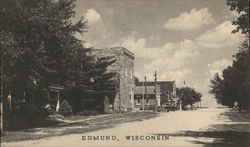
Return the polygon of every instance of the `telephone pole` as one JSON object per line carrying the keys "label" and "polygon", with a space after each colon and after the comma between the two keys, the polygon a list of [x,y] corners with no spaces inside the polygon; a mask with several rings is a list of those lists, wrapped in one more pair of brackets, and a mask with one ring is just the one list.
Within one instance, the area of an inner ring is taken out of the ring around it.
{"label": "telephone pole", "polygon": [[3,134],[3,114],[4,116],[3,107],[3,99],[4,101],[3,96],[4,96],[3,93],[3,85],[4,87],[3,83],[3,79],[4,81],[3,76],[4,78],[3,73],[3,54],[2,47],[0,51],[1,57],[0,61],[1,59],[1,76],[0,74],[1,82],[1,101],[0,108],[1,106],[0,111],[1,111],[0,114],[1,112],[0,116],[1,114],[0,118],[1,116],[0,122],[1,120],[0,124],[1,122],[0,126],[1,132],[0,133]]}
{"label": "telephone pole", "polygon": [[153,75],[155,78],[154,80],[156,85],[157,80],[157,71],[155,69],[155,74]]}
{"label": "telephone pole", "polygon": [[155,74],[153,75],[155,78],[154,77],[155,87],[154,93],[155,91],[155,98],[157,102],[157,106],[161,105],[160,104],[160,102],[158,101],[160,101],[157,97],[157,90],[156,92],[157,88],[157,71],[155,69]]}
{"label": "telephone pole", "polygon": [[143,85],[142,90],[142,109],[144,112],[144,99],[145,91],[145,87],[144,89],[145,82],[142,82]]}

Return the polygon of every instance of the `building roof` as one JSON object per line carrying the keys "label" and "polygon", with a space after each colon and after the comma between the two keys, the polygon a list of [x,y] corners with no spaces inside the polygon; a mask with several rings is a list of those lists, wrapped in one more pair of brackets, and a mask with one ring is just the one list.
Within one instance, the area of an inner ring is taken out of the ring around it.
{"label": "building roof", "polygon": [[99,49],[92,49],[92,52],[96,53],[100,53],[98,54],[103,53],[109,53],[107,52],[112,53],[110,52],[114,53],[117,53],[121,51],[123,52],[123,54],[133,59],[135,58],[134,55],[134,53],[123,47],[109,47],[111,48]]}
{"label": "building roof", "polygon": [[144,86],[146,87],[140,86],[136,86],[134,90],[134,94],[142,94],[143,92],[143,88],[146,88],[144,90],[144,94],[155,94],[155,86]]}
{"label": "building roof", "polygon": [[175,82],[176,81],[157,81],[156,83],[153,81],[148,81],[146,82],[140,82],[139,81],[138,86],[142,86],[143,84],[144,83],[144,85],[149,86],[154,86],[155,84],[160,85],[161,90],[164,91],[173,91],[174,86]]}

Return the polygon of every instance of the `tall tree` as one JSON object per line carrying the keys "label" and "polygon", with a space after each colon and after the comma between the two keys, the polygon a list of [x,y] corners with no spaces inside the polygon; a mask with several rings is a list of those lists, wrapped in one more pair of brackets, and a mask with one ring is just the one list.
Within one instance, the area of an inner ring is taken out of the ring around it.
{"label": "tall tree", "polygon": [[[3,4],[1,7],[1,13],[3,17],[1,17],[1,28],[4,28],[1,31],[3,51],[4,57],[5,85],[6,89],[15,89],[11,92],[18,97],[22,97],[24,91],[28,89],[32,92],[34,88],[41,89],[45,88],[51,84],[59,84],[66,86],[68,86],[73,83],[76,78],[77,70],[76,66],[79,66],[79,61],[86,52],[81,44],[82,42],[76,39],[74,35],[76,32],[83,33],[86,27],[86,23],[82,20],[80,20],[74,24],[70,21],[74,14],[74,0],[61,0],[57,1],[51,0],[22,0],[18,1],[14,0],[4,0]],[[21,83],[19,86],[15,83]]]}
{"label": "tall tree", "polygon": [[103,111],[104,109],[104,100],[105,96],[110,97],[110,99],[112,103],[112,98],[114,98],[116,93],[116,82],[117,82],[114,77],[116,76],[116,72],[110,72],[108,71],[108,67],[116,61],[113,57],[98,57],[92,56],[95,58],[92,58],[90,66],[88,72],[84,72],[83,79],[81,80],[69,89],[68,99],[69,103],[73,106],[74,113],[85,110],[92,110],[94,109],[99,111]]}
{"label": "tall tree", "polygon": [[241,44],[237,53],[233,55],[234,59],[232,66],[230,66],[223,70],[222,77],[219,77],[217,73],[211,81],[210,89],[210,93],[214,94],[217,101],[221,104],[232,107],[235,101],[239,102],[240,106],[240,109],[250,109],[250,81],[249,52],[249,0],[227,0],[227,5],[229,5],[231,10],[234,10],[239,13],[239,17],[232,23],[238,27],[231,32],[234,33],[239,32],[246,35],[246,40]]}
{"label": "tall tree", "polygon": [[215,76],[211,81],[210,89],[210,93],[214,94],[215,97],[218,103],[231,107],[233,107],[233,104],[236,100],[240,105],[240,109],[245,109],[249,108],[250,104],[250,80],[249,53],[248,43],[246,40],[240,47],[239,51],[232,57],[234,57],[233,66],[228,66],[225,70],[224,68],[223,73],[221,78],[217,73]]}

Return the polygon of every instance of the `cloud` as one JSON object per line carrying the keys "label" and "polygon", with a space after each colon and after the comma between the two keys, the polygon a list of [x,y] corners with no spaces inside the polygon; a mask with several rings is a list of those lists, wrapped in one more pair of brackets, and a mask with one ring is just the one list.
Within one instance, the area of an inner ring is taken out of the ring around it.
{"label": "cloud", "polygon": [[200,54],[198,46],[193,41],[189,40],[185,40],[178,43],[166,43],[163,47],[157,48],[152,49],[150,56],[155,56],[154,60],[150,63],[146,65],[145,64],[145,69],[148,70],[149,70],[153,67],[157,69],[174,70],[183,68],[196,61],[197,58]]}
{"label": "cloud", "polygon": [[180,30],[184,30],[182,31],[188,30],[192,30],[200,28],[204,25],[207,25],[212,23],[213,22],[212,15],[208,10],[208,8],[204,8],[199,10],[196,10],[194,7],[189,13],[185,12],[180,14],[178,17],[169,19],[164,25],[163,27],[167,29]]}
{"label": "cloud", "polygon": [[224,22],[212,29],[208,30],[196,38],[196,42],[203,47],[208,48],[217,48],[232,47],[236,47],[243,41],[244,37],[245,36],[239,33],[232,34],[231,31],[235,29],[235,27],[230,21],[226,21]]}
{"label": "cloud", "polygon": [[[168,42],[164,45],[160,47],[147,47],[147,40],[144,38],[136,38],[137,33],[134,32],[126,38],[121,39],[120,41],[111,46],[122,46],[128,49],[134,53],[136,57],[136,67],[137,72],[134,73],[138,78],[142,80],[145,75],[148,77],[148,80],[153,80],[153,74],[156,69],[158,73],[158,80],[176,80],[178,84],[180,82],[182,84],[186,77],[192,73],[192,70],[188,68],[189,65],[196,62],[197,58],[200,54],[199,50],[199,46],[197,46],[195,42],[187,39],[176,43]],[[140,60],[138,63],[137,61]]]}
{"label": "cloud", "polygon": [[232,61],[229,60],[224,58],[225,59],[217,60],[213,61],[210,65],[209,63],[208,66],[209,71],[208,71],[210,76],[214,76],[215,73],[219,73],[219,75],[222,75],[222,70],[224,69],[228,66],[232,64]]}
{"label": "cloud", "polygon": [[[157,75],[157,77],[158,81],[165,80],[172,80],[176,81],[177,86],[179,87],[184,84],[182,83],[188,79],[187,77],[190,77],[193,73],[192,69],[184,68],[183,69],[173,70],[167,70],[161,69],[157,70],[158,77]],[[145,72],[138,72],[138,71],[134,73],[136,77],[137,77],[141,80],[144,80],[144,76],[146,76],[148,81],[153,80],[154,80],[153,73],[154,75],[154,68],[152,68],[152,70]]]}
{"label": "cloud", "polygon": [[92,9],[88,9],[84,16],[84,17],[88,22],[88,26],[87,33],[84,33],[84,36],[78,35],[76,36],[80,39],[85,41],[84,45],[87,47],[104,48],[106,48],[106,44],[105,44],[107,37],[108,39],[109,34],[105,25],[104,25],[102,17],[96,10]]}
{"label": "cloud", "polygon": [[119,41],[111,46],[111,47],[116,46],[122,46],[128,49],[134,53],[136,57],[143,58],[150,60],[154,60],[155,63],[161,63],[161,60],[165,60],[170,62],[173,61],[175,62],[175,67],[178,62],[176,62],[177,59],[182,60],[186,60],[186,59],[195,57],[199,54],[198,50],[199,50],[197,45],[192,41],[187,39],[178,43],[167,42],[166,44],[160,47],[147,47],[147,43],[146,38],[140,38],[136,39],[136,32],[134,32],[126,38],[124,38]]}
{"label": "cloud", "polygon": [[88,20],[89,25],[90,24],[94,24],[98,22],[101,18],[101,15],[97,12],[95,11],[97,10],[92,9],[88,9],[85,15],[85,19]]}

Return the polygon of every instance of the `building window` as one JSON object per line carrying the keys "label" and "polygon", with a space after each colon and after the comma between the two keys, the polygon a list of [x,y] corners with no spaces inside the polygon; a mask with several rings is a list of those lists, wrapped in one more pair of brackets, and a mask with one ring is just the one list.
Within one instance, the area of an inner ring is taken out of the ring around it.
{"label": "building window", "polygon": [[130,100],[133,104],[134,98],[134,96],[133,91],[134,90],[130,89]]}
{"label": "building window", "polygon": [[147,97],[146,101],[146,105],[150,105],[149,100]]}
{"label": "building window", "polygon": [[131,72],[131,79],[133,79],[133,71],[131,70],[130,74]]}
{"label": "building window", "polygon": [[137,99],[136,101],[136,105],[141,105],[141,103],[140,99]]}
{"label": "building window", "polygon": [[125,67],[125,76],[127,76],[128,72],[127,74],[128,70],[127,72],[127,67]]}

